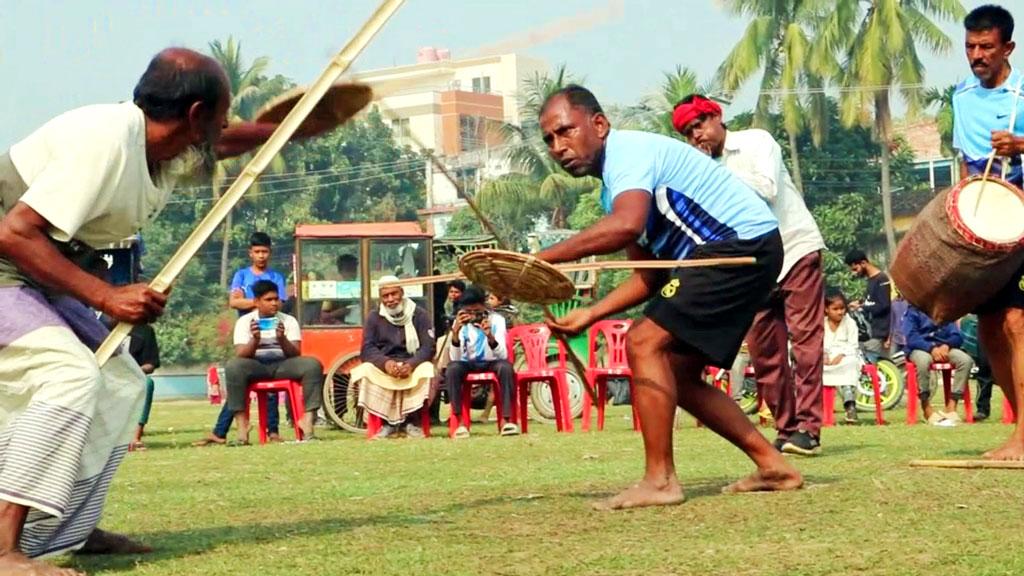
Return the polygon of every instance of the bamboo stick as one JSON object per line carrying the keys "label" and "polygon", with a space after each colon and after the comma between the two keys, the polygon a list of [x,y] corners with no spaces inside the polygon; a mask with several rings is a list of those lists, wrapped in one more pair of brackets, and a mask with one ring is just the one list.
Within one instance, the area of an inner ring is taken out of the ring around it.
{"label": "bamboo stick", "polygon": [[[718,258],[687,260],[630,260],[590,262],[553,265],[562,272],[574,272],[588,270],[643,269],[664,269],[687,268],[714,266],[734,266],[751,265],[756,263],[756,259],[752,257],[735,257],[731,258]],[[442,283],[466,277],[460,273],[443,274],[408,278],[382,285],[394,287],[416,286],[427,284]]]}
{"label": "bamboo stick", "polygon": [[1024,461],[973,460],[912,460],[909,466],[914,467],[949,468],[966,469],[1024,469]]}
{"label": "bamboo stick", "polygon": [[[160,292],[166,292],[188,263],[283,147],[335,81],[340,77],[404,2],[404,0],[384,0],[378,8],[329,64],[245,167],[239,176],[184,242],[150,284],[151,289]],[[96,352],[97,361],[101,366],[110,358],[130,332],[132,325],[122,322],[114,328]]]}

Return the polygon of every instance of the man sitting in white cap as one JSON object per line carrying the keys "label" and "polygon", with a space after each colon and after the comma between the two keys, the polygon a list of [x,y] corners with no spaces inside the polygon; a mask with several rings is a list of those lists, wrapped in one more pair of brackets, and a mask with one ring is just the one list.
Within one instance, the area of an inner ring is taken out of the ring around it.
{"label": "man sitting in white cap", "polygon": [[434,368],[431,362],[435,352],[435,340],[430,318],[426,311],[405,296],[403,288],[387,284],[399,281],[396,276],[385,276],[379,279],[379,310],[370,313],[364,326],[361,354],[362,363],[351,371],[351,381],[358,384],[359,394],[358,404],[365,410],[381,418],[385,423],[375,438],[383,438],[393,435],[404,422],[407,437],[423,438],[423,431],[417,424],[417,417],[424,406],[430,390],[430,381],[434,374]]}

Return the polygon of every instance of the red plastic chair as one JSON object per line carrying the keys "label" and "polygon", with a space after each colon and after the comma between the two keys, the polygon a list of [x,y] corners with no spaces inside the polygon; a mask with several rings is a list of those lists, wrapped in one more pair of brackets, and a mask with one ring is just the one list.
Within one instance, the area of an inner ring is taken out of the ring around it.
{"label": "red plastic chair", "polygon": [[515,364],[515,343],[520,342],[526,362],[526,368],[516,373],[516,388],[521,430],[523,434],[528,432],[527,400],[531,383],[540,382],[548,384],[551,389],[557,430],[561,432],[573,432],[573,424],[569,403],[566,357],[566,350],[561,342],[557,342],[558,356],[558,367],[549,367],[547,358],[551,334],[547,326],[538,324],[513,327],[508,333],[510,361]]}
{"label": "red plastic chair", "polygon": [[1002,418],[1001,422],[1005,424],[1015,424],[1016,421],[1014,412],[1012,406],[1008,400],[1008,399],[1004,397],[1003,402],[1003,407]]}
{"label": "red plastic chair", "polygon": [[[874,364],[865,364],[862,368],[862,372],[871,379],[875,409],[875,416],[876,424],[881,425],[885,424],[883,416],[883,412],[880,387],[880,381],[877,368]],[[835,387],[829,386],[822,386],[822,427],[830,427],[835,425],[835,401],[836,391]]]}
{"label": "red plastic chair", "polygon": [[[267,395],[272,392],[286,392],[291,407],[293,418],[293,426],[296,439],[301,441],[304,437],[299,422],[305,412],[301,383],[296,381],[283,379],[281,380],[262,381],[251,383],[247,389],[247,396],[255,396],[258,408],[258,427],[260,444],[266,444],[268,437],[267,428]],[[248,414],[248,404],[246,409]]]}
{"label": "red plastic chair", "polygon": [[[367,438],[370,440],[374,439],[381,429],[383,425],[383,421],[379,416],[367,411]],[[421,427],[425,437],[430,437],[430,426],[429,397],[421,410]]]}
{"label": "red plastic chair", "polygon": [[[449,417],[449,437],[453,438],[460,423],[469,429],[471,425],[472,385],[477,384],[490,384],[493,392],[496,412],[498,416],[497,424],[499,432],[505,424],[503,413],[503,397],[498,376],[493,372],[477,372],[468,374],[463,384],[461,414],[457,415],[453,409]],[[517,417],[515,402],[515,395],[513,393],[512,422],[516,423]]]}
{"label": "red plastic chair", "polygon": [[[915,366],[908,360],[906,367],[906,375],[908,397],[907,406],[907,425],[917,424],[918,400],[919,390]],[[942,374],[944,395],[947,399],[951,397],[951,388],[954,369],[953,365],[949,363],[933,363],[929,366],[931,371],[938,371]],[[965,422],[974,424],[973,408],[969,382],[965,385],[962,399],[965,411]]]}
{"label": "red plastic chair", "polygon": [[[586,371],[585,377],[597,394],[597,427],[599,431],[604,429],[605,417],[605,409],[607,402],[607,383],[611,378],[624,378],[629,380],[632,413],[633,431],[639,431],[640,427],[639,417],[633,400],[635,393],[631,370],[628,363],[626,351],[626,335],[631,326],[631,320],[604,320],[596,323],[590,327],[588,335],[589,347],[589,365]],[[588,393],[583,396],[582,429],[589,432],[592,407],[592,401]],[[606,344],[606,355],[603,367],[598,365],[598,340],[603,334]]]}

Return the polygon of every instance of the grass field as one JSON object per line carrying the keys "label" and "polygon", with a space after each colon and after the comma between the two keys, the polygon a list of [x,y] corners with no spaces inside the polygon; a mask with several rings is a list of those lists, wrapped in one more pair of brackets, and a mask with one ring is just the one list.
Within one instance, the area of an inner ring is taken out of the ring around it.
{"label": "grass field", "polygon": [[217,409],[201,402],[160,402],[154,406],[146,452],[130,454],[114,482],[103,527],[133,534],[158,549],[151,555],[119,558],[75,557],[59,561],[97,574],[296,575],[319,574],[669,575],[674,574],[727,575],[1012,575],[1024,573],[1020,528],[1024,513],[1024,471],[909,469],[907,461],[917,458],[969,458],[1003,441],[1010,428],[995,421],[949,429],[902,425],[899,411],[888,412],[893,425],[827,428],[821,457],[797,460],[808,482],[805,490],[790,493],[723,496],[719,488],[753,469],[741,452],[685,419],[676,434],[676,459],[689,501],[680,506],[609,513],[592,511],[589,503],[638,479],[642,469],[641,437],[628,429],[628,407],[613,408],[606,431],[557,435],[550,425],[532,425],[529,436],[498,438],[493,425],[474,425],[474,438],[457,442],[446,439],[367,441],[351,434],[328,430],[319,444],[194,448],[188,445],[212,425]]}

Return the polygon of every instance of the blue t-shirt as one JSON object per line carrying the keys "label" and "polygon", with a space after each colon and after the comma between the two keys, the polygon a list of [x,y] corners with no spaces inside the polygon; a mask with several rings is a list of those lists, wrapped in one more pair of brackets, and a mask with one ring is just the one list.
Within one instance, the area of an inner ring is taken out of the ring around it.
{"label": "blue t-shirt", "polygon": [[636,131],[612,130],[607,137],[602,178],[602,204],[606,213],[611,213],[615,197],[625,191],[639,189],[652,193],[652,205],[642,244],[656,256],[663,259],[684,259],[698,246],[711,242],[739,239],[755,239],[778,228],[778,223],[769,206],[754,191],[709,156],[678,140],[655,134]]}
{"label": "blue t-shirt", "polygon": [[[285,278],[281,273],[269,268],[261,274],[254,274],[251,267],[245,267],[236,271],[232,279],[229,291],[242,290],[245,298],[250,299],[254,298],[253,285],[260,280],[268,280],[275,283],[278,288],[278,294],[282,303],[288,300],[288,295],[285,283]],[[249,311],[238,310],[240,316],[245,314]]]}
{"label": "blue t-shirt", "polygon": [[[990,89],[983,87],[978,79],[973,76],[958,85],[952,99],[954,116],[953,145],[962,155],[970,175],[983,173],[991,150],[991,134],[992,130],[1005,131],[1010,130],[1010,118],[1016,105],[1016,115],[1012,132],[1016,135],[1024,135],[1024,96],[1021,92],[1024,87],[1024,76],[1014,68],[1005,82],[996,88]],[[1010,159],[1006,178],[1018,186],[1024,185],[1020,155]],[[1002,175],[1002,159],[997,157],[993,165],[992,174]]]}

